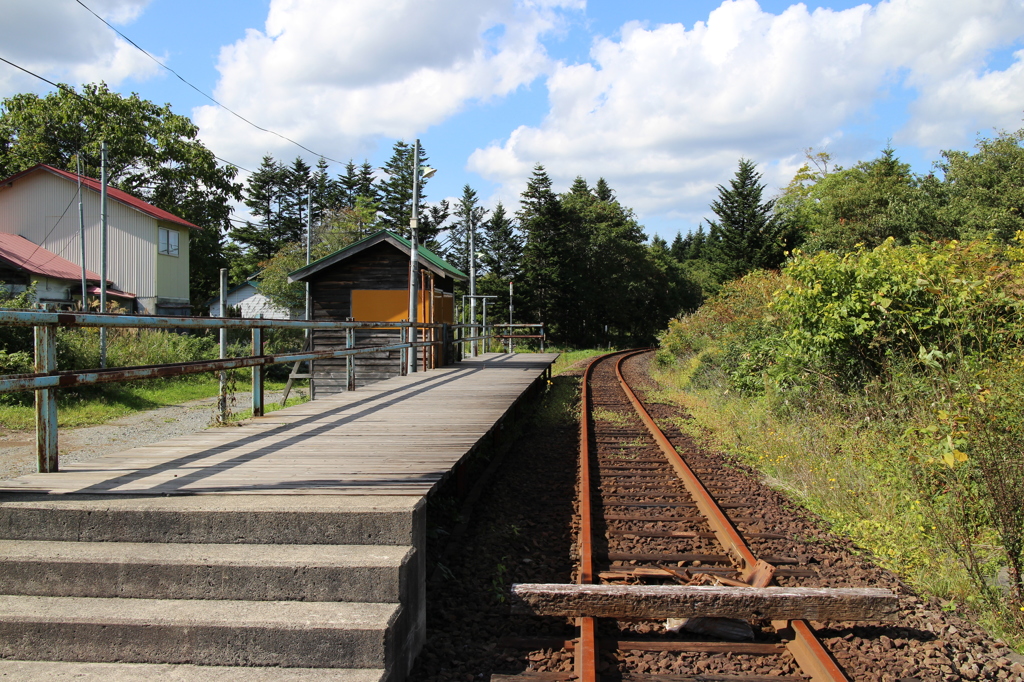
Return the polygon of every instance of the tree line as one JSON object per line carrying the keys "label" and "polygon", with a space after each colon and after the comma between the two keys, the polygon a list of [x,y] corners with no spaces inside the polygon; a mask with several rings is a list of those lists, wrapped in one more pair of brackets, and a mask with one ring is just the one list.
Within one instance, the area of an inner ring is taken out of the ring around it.
{"label": "tree line", "polygon": [[[674,315],[694,310],[725,283],[756,269],[778,269],[795,249],[845,251],[858,244],[875,245],[892,236],[898,243],[983,236],[1008,241],[1022,226],[1021,131],[980,141],[976,153],[946,151],[932,174],[916,175],[887,147],[878,158],[846,169],[834,165],[828,153],[808,150],[806,163],[780,195],[769,199],[756,165],[745,158],[710,206],[715,218],[688,235],[678,234],[671,245],[659,237],[648,238],[632,210],[619,201],[603,177],[592,185],[581,176],[560,193],[540,164],[526,180],[517,212],[498,204],[488,211],[468,184],[458,200],[430,203],[420,190],[420,240],[459,268],[468,272],[471,234],[478,273],[478,294],[498,296],[493,305],[504,313],[512,304],[515,322],[545,321],[554,340],[570,346],[649,343]],[[237,168],[218,159],[198,139],[198,129],[188,118],[134,95],[125,98],[101,84],[87,84],[77,92],[66,86],[48,95],[20,94],[0,102],[0,175],[8,176],[41,162],[98,177],[100,140],[107,140],[110,184],[202,227],[191,239],[191,299],[197,310],[218,291],[218,269],[229,266],[233,284],[258,276],[266,293],[284,306],[301,307],[301,288],[287,285],[286,274],[304,264],[306,229],[310,226],[313,258],[324,256],[382,227],[406,236],[412,208],[412,169],[428,162],[425,150],[413,163],[413,145],[396,141],[390,159],[380,168],[350,160],[333,178],[324,159],[311,166],[299,156],[289,164],[268,155],[244,183],[237,181]],[[249,220],[234,220],[231,206],[240,202],[248,208]],[[514,282],[515,300],[508,301],[509,281]]]}
{"label": "tree line", "polygon": [[718,197],[710,206],[717,219],[685,236],[678,234],[669,249],[689,278],[700,286],[702,298],[718,292],[723,284],[760,269],[777,270],[797,251],[809,254],[824,252],[844,254],[859,248],[875,248],[890,238],[898,246],[940,241],[985,239],[1008,245],[1024,227],[1024,128],[1015,132],[1004,131],[978,141],[974,152],[946,150],[928,173],[916,174],[888,145],[872,160],[859,162],[847,169],[835,164],[828,151],[805,150],[806,162],[776,198],[764,199],[765,187],[753,161],[741,158],[737,172],[727,185],[718,185]]}

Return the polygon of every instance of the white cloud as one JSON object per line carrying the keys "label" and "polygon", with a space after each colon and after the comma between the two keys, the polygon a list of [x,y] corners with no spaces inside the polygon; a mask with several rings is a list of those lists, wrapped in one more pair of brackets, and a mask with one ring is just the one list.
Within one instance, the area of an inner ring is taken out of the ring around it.
{"label": "white cloud", "polygon": [[[156,72],[159,67],[120,38],[77,3],[64,0],[34,0],[30,2],[16,2],[5,4],[0,25],[0,52],[7,59],[51,80],[68,82],[75,85],[88,81],[103,80],[115,87],[128,77],[144,78]],[[88,3],[96,13],[114,23],[129,23],[144,10],[151,0],[94,0]],[[0,96],[8,96],[20,92],[50,90],[50,86],[3,63],[0,67]]]}
{"label": "white cloud", "polygon": [[540,126],[520,126],[504,141],[477,150],[470,158],[469,169],[503,185],[502,195],[518,192],[534,163],[544,163],[557,185],[565,186],[580,172],[592,182],[604,175],[623,201],[645,215],[691,217],[705,214],[716,184],[730,178],[741,155],[759,162],[770,187],[786,185],[801,149],[835,140],[852,154],[874,153],[841,133],[847,125],[870,119],[872,106],[890,88],[911,88],[918,93],[910,121],[895,141],[928,146],[959,144],[970,126],[1010,125],[1024,102],[1023,55],[1006,71],[984,71],[985,59],[992,49],[1009,46],[1024,35],[1024,4],[1016,0],[894,0],[837,11],[794,5],[778,15],[763,12],[755,0],[726,0],[703,21],[689,27],[671,23],[650,28],[634,23],[624,25],[618,38],[598,38],[592,45],[589,63],[557,65],[547,80],[551,108]]}
{"label": "white cloud", "polygon": [[[251,120],[312,147],[338,150],[336,159],[358,154],[376,137],[407,137],[441,122],[464,108],[469,102],[504,96],[549,70],[551,64],[539,39],[558,25],[561,10],[578,5],[580,0],[548,0],[542,3],[511,0],[362,0],[340,3],[333,0],[272,0],[264,31],[250,30],[244,38],[221,50],[216,99]],[[245,163],[256,163],[262,153],[292,153],[283,141],[269,134],[253,135],[250,128],[221,108],[208,106],[196,108],[193,118],[202,129],[204,140],[222,154]]]}

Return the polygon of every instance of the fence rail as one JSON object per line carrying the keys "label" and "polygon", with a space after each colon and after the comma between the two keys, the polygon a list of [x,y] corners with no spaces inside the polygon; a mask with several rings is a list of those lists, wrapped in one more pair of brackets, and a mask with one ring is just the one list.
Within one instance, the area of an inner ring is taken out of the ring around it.
{"label": "fence rail", "polygon": [[[39,472],[54,472],[58,470],[56,389],[68,387],[211,372],[222,372],[221,418],[226,420],[226,383],[223,373],[229,370],[252,368],[252,409],[254,417],[264,414],[263,376],[266,365],[346,357],[347,388],[354,390],[354,364],[351,360],[355,356],[400,350],[400,372],[405,372],[407,353],[424,347],[423,370],[456,360],[455,350],[465,341],[501,338],[478,325],[452,325],[436,323],[279,320],[258,318],[216,318],[131,315],[42,311],[0,310],[0,325],[34,327],[35,373],[0,376],[0,393],[35,391],[37,466]],[[56,360],[57,328],[62,327],[137,328],[185,330],[242,329],[251,331],[252,347],[251,356],[165,364],[76,371],[58,371]],[[309,350],[268,355],[264,353],[263,331],[271,329],[345,330],[346,338],[345,349]],[[366,330],[400,330],[404,342],[355,348],[355,331]],[[518,335],[513,338],[540,338],[543,351],[544,336],[542,325],[487,325],[491,327],[540,327],[540,335]],[[484,336],[464,336],[468,330],[483,328]]]}

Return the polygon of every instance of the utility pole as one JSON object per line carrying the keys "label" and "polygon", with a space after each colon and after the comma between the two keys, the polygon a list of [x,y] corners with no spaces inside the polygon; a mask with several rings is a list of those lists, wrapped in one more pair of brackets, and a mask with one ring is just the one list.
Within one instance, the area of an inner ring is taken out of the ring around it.
{"label": "utility pole", "polygon": [[81,163],[81,150],[79,150],[77,159],[78,191],[79,228],[80,244],[81,270],[81,290],[82,296],[81,305],[81,309],[84,313],[88,311],[87,294],[86,244],[85,239],[84,213],[81,176],[82,172]]}
{"label": "utility pole", "polygon": [[[408,342],[413,343],[416,339],[416,333],[415,326],[417,321],[418,295],[418,212],[419,190],[419,139],[417,138],[414,144],[412,161],[413,165],[413,187],[412,206],[410,222],[410,260],[409,283],[409,306],[408,317],[410,324],[408,336]],[[416,347],[410,347],[406,355],[407,359],[407,373],[414,373],[416,369]]]}
{"label": "utility pole", "polygon": [[469,210],[466,218],[469,244],[470,286],[470,313],[471,337],[475,337],[471,344],[471,353],[472,357],[477,357],[478,353],[478,342],[475,338],[478,334],[477,333],[475,310],[476,306],[476,291],[475,282],[476,278],[475,259],[475,225],[473,219],[472,210]]}
{"label": "utility pole", "polygon": [[[306,265],[309,265],[311,260],[311,231],[312,227],[311,208],[311,191],[307,196],[307,212],[306,255]],[[307,322],[312,319],[312,310],[310,288],[310,283],[308,278],[305,283],[305,318]],[[307,339],[310,337],[311,331],[308,327],[305,331]]]}
{"label": "utility pole", "polygon": [[[100,313],[107,313],[107,291],[108,233],[107,152],[104,140],[101,144],[101,254],[100,289]],[[107,340],[106,327],[100,327],[100,368],[106,368],[107,354]]]}
{"label": "utility pole", "polygon": [[[416,339],[416,332],[415,325],[418,320],[419,259],[418,246],[418,221],[419,215],[418,208],[420,189],[420,176],[427,179],[433,176],[436,170],[426,166],[421,167],[419,163],[420,149],[420,141],[416,138],[413,150],[413,189],[412,206],[410,222],[410,257],[409,280],[409,310],[408,319],[410,323],[408,341],[412,344]],[[410,347],[407,356],[407,373],[416,372],[416,348]]]}

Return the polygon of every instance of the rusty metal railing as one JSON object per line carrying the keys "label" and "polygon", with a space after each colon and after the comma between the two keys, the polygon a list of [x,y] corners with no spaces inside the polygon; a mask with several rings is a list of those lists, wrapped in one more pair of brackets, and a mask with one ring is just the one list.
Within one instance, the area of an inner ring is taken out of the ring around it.
{"label": "rusty metal railing", "polygon": [[[406,367],[406,354],[416,348],[430,348],[430,353],[424,353],[424,368],[435,367],[445,354],[436,352],[450,336],[448,326],[440,323],[378,322],[337,322],[240,318],[215,318],[123,315],[106,313],[81,313],[13,310],[0,310],[0,325],[34,327],[35,373],[0,376],[0,393],[35,391],[38,472],[58,471],[58,437],[56,391],[68,387],[251,368],[252,372],[252,408],[254,416],[262,416],[264,411],[263,375],[266,365],[309,360],[353,357],[358,355],[400,350],[402,367]],[[249,329],[252,337],[251,356],[166,364],[77,371],[58,371],[56,359],[56,331],[59,326],[74,327],[173,329],[180,330]],[[264,329],[345,330],[347,346],[343,349],[315,350],[266,355],[264,351],[263,333]],[[407,330],[412,328],[425,340],[354,348],[355,331],[361,329],[384,329]],[[354,364],[347,362],[346,374],[354,373]],[[226,406],[226,396],[221,395],[221,405]],[[351,389],[354,384],[350,375],[347,384]]]}
{"label": "rusty metal railing", "polygon": [[[544,352],[546,338],[544,323],[514,324],[475,324],[465,323],[450,326],[456,333],[455,343],[465,352],[464,344],[476,341],[488,341],[495,340],[508,342],[507,352],[512,353],[515,340],[539,339],[540,352]],[[539,333],[533,334],[518,333],[517,330],[528,331],[532,329],[537,329]],[[474,329],[481,331],[478,335],[472,335]],[[508,334],[499,334],[504,330],[508,330]]]}

